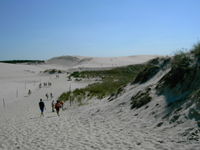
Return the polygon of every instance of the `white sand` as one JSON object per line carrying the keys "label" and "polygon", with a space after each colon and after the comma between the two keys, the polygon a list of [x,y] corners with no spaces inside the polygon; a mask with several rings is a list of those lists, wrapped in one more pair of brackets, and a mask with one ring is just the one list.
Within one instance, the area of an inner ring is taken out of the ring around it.
{"label": "white sand", "polygon": [[[55,78],[55,75],[43,75],[38,73],[51,66],[41,65],[34,66],[32,65],[18,65],[0,64],[0,105],[0,150],[14,150],[18,149],[25,150],[83,150],[140,150],[145,149],[150,150],[161,149],[165,150],[172,149],[184,150],[194,149],[198,150],[200,145],[199,143],[191,143],[177,134],[183,128],[166,125],[160,128],[155,127],[160,120],[158,120],[150,114],[154,111],[157,111],[157,114],[162,113],[163,109],[165,109],[165,102],[163,97],[157,97],[154,101],[149,104],[149,108],[147,109],[130,110],[130,99],[133,94],[149,85],[152,85],[158,81],[165,72],[161,72],[153,79],[145,84],[139,85],[127,86],[125,94],[115,100],[110,102],[106,99],[102,100],[98,100],[94,99],[89,101],[88,104],[80,107],[74,104],[70,107],[68,103],[66,104],[67,110],[61,112],[60,117],[57,117],[56,113],[52,113],[50,105],[52,101],[45,98],[45,94],[52,92],[54,96],[54,101],[63,92],[69,90],[69,85],[73,89],[83,87],[89,84],[89,81],[83,81],[79,82],[71,81],[67,81],[66,74],[60,75],[60,78]],[[40,114],[38,104],[40,98],[43,98],[47,108],[44,114],[44,117],[40,117]],[[40,82],[52,82],[52,86],[39,88],[38,86]],[[27,97],[28,89],[32,89],[32,94]],[[190,121],[187,127],[194,126],[194,122]],[[3,98],[4,98],[6,105],[5,109],[3,106]],[[157,108],[153,107],[158,103],[161,107]],[[92,67],[98,67],[93,65]]]}

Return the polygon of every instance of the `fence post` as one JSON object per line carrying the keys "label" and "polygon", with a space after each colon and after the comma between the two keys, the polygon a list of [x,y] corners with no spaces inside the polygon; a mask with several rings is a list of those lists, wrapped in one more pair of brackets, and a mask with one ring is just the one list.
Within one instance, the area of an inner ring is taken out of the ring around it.
{"label": "fence post", "polygon": [[5,106],[6,108],[4,97],[3,100],[3,106],[5,110]]}

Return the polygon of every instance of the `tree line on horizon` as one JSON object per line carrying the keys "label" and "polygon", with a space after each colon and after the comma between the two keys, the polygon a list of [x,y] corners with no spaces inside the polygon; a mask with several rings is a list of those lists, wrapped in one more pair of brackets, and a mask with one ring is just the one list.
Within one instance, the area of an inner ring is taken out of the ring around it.
{"label": "tree line on horizon", "polygon": [[0,62],[3,63],[9,63],[14,64],[27,63],[32,63],[36,64],[45,63],[45,61],[43,60],[3,60],[1,61]]}

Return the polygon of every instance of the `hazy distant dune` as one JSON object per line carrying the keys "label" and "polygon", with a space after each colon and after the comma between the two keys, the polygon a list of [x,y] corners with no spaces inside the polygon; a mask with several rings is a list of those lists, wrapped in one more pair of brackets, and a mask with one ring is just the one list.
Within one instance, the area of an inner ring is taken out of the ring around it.
{"label": "hazy distant dune", "polygon": [[73,66],[79,62],[81,60],[79,58],[71,56],[61,56],[59,57],[55,57],[51,59],[47,60],[48,65],[49,64],[63,65],[66,66],[64,65],[69,66]]}
{"label": "hazy distant dune", "polygon": [[153,55],[137,55],[135,56],[116,57],[93,57],[75,56],[67,56],[55,57],[50,59],[45,62],[48,64],[61,65],[61,66],[77,68],[92,68],[111,67],[124,66],[126,65],[143,63],[153,58],[154,58],[159,56]]}

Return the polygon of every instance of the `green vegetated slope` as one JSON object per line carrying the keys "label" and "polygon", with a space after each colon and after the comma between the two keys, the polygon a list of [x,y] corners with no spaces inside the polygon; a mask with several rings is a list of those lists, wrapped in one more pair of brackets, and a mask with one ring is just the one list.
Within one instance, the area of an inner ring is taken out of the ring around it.
{"label": "green vegetated slope", "polygon": [[168,112],[165,117],[165,118],[169,119],[171,123],[175,122],[180,124],[184,122],[184,119],[193,119],[198,122],[197,123],[200,128],[200,43],[193,47],[191,51],[186,53],[182,52],[177,53],[173,58],[171,62],[171,69],[158,83],[156,88],[157,90],[157,94],[160,95],[164,95],[168,104]]}
{"label": "green vegetated slope", "polygon": [[[188,119],[196,121],[198,127],[200,127],[200,44],[196,44],[190,51],[186,52],[181,52],[176,53],[173,57],[169,58],[159,58],[149,61],[149,65],[139,73],[132,84],[138,83],[143,84],[157,74],[158,71],[169,69],[169,71],[157,82],[155,86],[156,94],[164,96],[167,104],[167,106],[163,111],[163,115],[161,120],[178,125],[183,123]],[[139,92],[135,95],[132,96],[131,101],[131,109],[135,108],[137,109],[148,104],[150,101],[155,100],[150,95],[152,87],[148,87],[144,90]],[[190,135],[189,139],[194,140],[199,140],[197,134],[199,134],[200,130],[196,129],[195,130],[191,129],[190,133],[186,130],[184,135]]]}
{"label": "green vegetated slope", "polygon": [[[153,59],[147,62],[147,63],[143,69],[138,73],[136,77],[132,83],[132,84],[136,84],[137,83],[142,84],[148,81],[154,77],[159,71],[163,71],[169,68],[170,63],[171,59],[170,57],[160,57]],[[146,88],[140,91],[131,97],[131,109],[137,108],[135,109],[137,109],[147,104],[153,99],[150,95],[152,88],[151,86],[147,86]]]}
{"label": "green vegetated slope", "polygon": [[[176,54],[172,57],[171,58],[167,57],[152,59],[141,72],[139,72],[132,84],[139,83],[141,84],[144,83],[150,79],[155,75],[161,70],[166,70],[166,66],[168,66],[169,72],[162,77],[160,81],[158,81],[156,88],[157,94],[160,95],[164,95],[166,98],[168,104],[171,105],[171,104],[179,101],[188,99],[200,90],[200,44],[198,44],[193,47],[191,51],[187,52],[183,52],[181,51]],[[144,93],[148,93],[148,90],[147,92]]]}
{"label": "green vegetated slope", "polygon": [[[146,111],[150,117],[156,118],[158,122],[154,127],[158,128],[164,125],[171,124],[171,127],[179,126],[183,129],[177,134],[190,141],[200,141],[200,78],[200,43],[197,43],[191,50],[187,52],[181,52],[176,53],[173,57],[169,58],[159,58],[151,60],[147,66],[140,72],[132,83],[133,84],[137,83],[142,84],[149,80],[153,77],[160,71],[166,71],[163,77],[153,86],[149,86],[135,94],[130,98],[131,104],[131,109],[135,110],[140,109],[140,110],[136,112]],[[166,107],[160,106],[159,102],[155,102],[154,105],[148,104],[156,98],[151,96],[151,91],[156,91],[156,94],[162,96],[166,101]],[[153,109],[151,108],[148,107],[153,106]]]}
{"label": "green vegetated slope", "polygon": [[125,86],[129,83],[132,82],[139,72],[145,68],[146,64],[141,64],[139,65],[131,65],[124,67],[120,67],[109,70],[97,71],[91,71],[73,72],[70,76],[70,78],[78,78],[76,79],[85,78],[95,78],[100,80],[100,82],[94,83],[89,85],[85,88],[77,89],[73,91],[64,93],[58,98],[61,100],[67,101],[71,98],[72,101],[77,100],[81,105],[81,100],[87,98],[87,99],[91,99],[92,97],[96,97],[99,99],[101,99],[107,96],[114,95],[119,92]]}
{"label": "green vegetated slope", "polygon": [[[189,113],[186,117],[200,121],[200,96],[200,58],[200,44],[196,44],[189,52],[179,52],[172,57],[168,57],[156,58],[151,60],[147,63],[138,65],[132,65],[124,67],[121,67],[109,70],[99,71],[90,71],[74,72],[69,76],[77,79],[84,78],[94,78],[99,79],[102,81],[89,85],[85,88],[77,89],[73,91],[64,93],[58,98],[61,100],[67,101],[71,98],[72,101],[76,100],[81,103],[84,98],[91,99],[92,97],[96,97],[99,99],[109,96],[108,100],[112,100],[116,98],[119,93],[123,91],[123,87],[129,83],[136,84],[142,84],[146,82],[155,76],[158,72],[163,70],[170,69],[170,71],[164,75],[158,83],[156,83],[156,87],[157,95],[163,95],[166,99],[169,106],[169,110],[167,116],[169,116],[175,112],[183,110],[183,108],[187,109],[191,106]],[[151,87],[147,87],[147,90],[140,91],[130,99],[131,103],[131,108],[139,108],[147,104],[153,99],[150,95],[151,91]]]}
{"label": "green vegetated slope", "polygon": [[[95,71],[90,71],[74,72],[68,77],[70,78],[74,78],[78,81],[85,78],[94,78],[100,80],[100,82],[94,83],[89,85],[85,88],[77,89],[76,90],[63,93],[59,98],[59,100],[66,101],[70,100],[70,98],[73,102],[75,100],[82,104],[82,99],[90,99],[93,97],[97,97],[95,98],[101,99],[105,97],[109,97],[108,100],[113,100],[118,97],[118,95],[122,92],[124,87],[129,83],[136,84],[136,83],[140,84],[144,83],[149,80],[160,71],[160,70],[165,69],[166,65],[170,63],[171,58],[167,57],[164,57],[160,58],[156,58],[149,61],[147,63],[134,65],[124,66],[126,67],[120,67],[109,70]],[[137,107],[137,108],[141,107],[149,102],[152,98],[149,97],[149,90],[145,91],[139,92],[137,96],[133,96],[131,104],[131,108]]]}
{"label": "green vegetated slope", "polygon": [[[155,58],[144,64],[121,67],[105,71],[92,71],[74,72],[69,76],[80,79],[81,78],[95,78],[102,81],[90,85],[85,88],[77,89],[71,92],[67,92],[62,94],[59,98],[61,100],[68,101],[70,98],[74,101],[78,101],[81,105],[84,98],[89,99],[93,97],[96,97],[100,99],[105,97],[109,97],[108,100],[113,100],[118,97],[123,90],[126,85],[130,83],[133,84],[143,84],[148,81],[152,79],[155,75],[159,75],[158,72],[163,73],[162,78],[151,85],[151,82],[149,82],[148,86],[140,91],[134,93],[130,99],[130,108],[135,110],[142,111],[146,111],[149,116],[156,118],[159,122],[155,127],[160,127],[164,124],[172,124],[173,127],[186,123],[186,124],[182,126],[186,127],[178,134],[181,134],[188,139],[198,141],[200,140],[200,94],[200,43],[197,43],[191,50],[187,52],[181,52],[176,53],[173,57],[169,57]],[[166,106],[161,107],[159,103],[155,101],[155,97],[152,97],[152,92],[158,96],[162,96],[166,102]],[[187,123],[191,120],[195,121],[196,127],[189,127]],[[149,103],[154,101],[154,105],[148,105]],[[143,106],[146,109],[142,109]]]}

